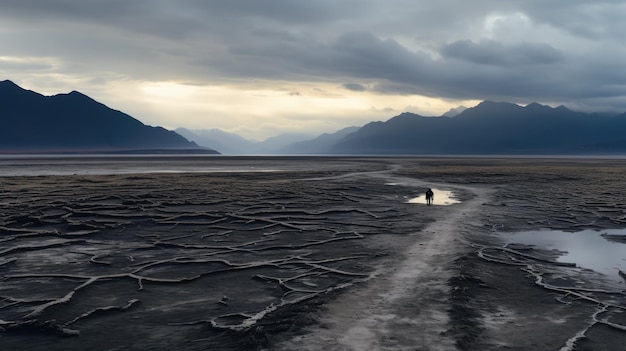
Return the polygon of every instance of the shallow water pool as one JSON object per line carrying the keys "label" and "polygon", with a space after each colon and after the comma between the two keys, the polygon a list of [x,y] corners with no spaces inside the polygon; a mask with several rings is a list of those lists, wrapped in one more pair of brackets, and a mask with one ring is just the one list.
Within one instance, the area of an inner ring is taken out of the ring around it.
{"label": "shallow water pool", "polygon": [[[454,204],[462,202],[456,198],[454,192],[440,189],[432,188],[432,190],[434,193],[433,205],[440,205],[445,206]],[[417,197],[411,198],[406,202],[411,203],[426,204],[425,194],[422,194]]]}
{"label": "shallow water pool", "polygon": [[623,283],[623,279],[619,276],[618,271],[626,272],[626,243],[608,240],[604,235],[626,236],[626,228],[618,230],[588,230],[572,233],[554,230],[542,230],[512,233],[501,233],[502,238],[508,243],[517,243],[527,245],[532,245],[547,249],[553,249],[564,252],[556,261],[562,262],[575,263],[578,267],[592,270],[603,274],[612,279]]}

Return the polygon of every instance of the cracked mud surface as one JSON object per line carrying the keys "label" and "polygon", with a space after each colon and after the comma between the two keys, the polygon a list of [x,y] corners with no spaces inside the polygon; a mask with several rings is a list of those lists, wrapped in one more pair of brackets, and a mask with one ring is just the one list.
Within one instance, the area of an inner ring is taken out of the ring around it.
{"label": "cracked mud surface", "polygon": [[[626,228],[626,163],[617,161],[399,159],[329,159],[289,160],[290,170],[265,173],[217,173],[78,175],[0,178],[0,344],[3,350],[161,349],[210,350],[290,349],[399,350],[487,350],[514,349],[610,350],[626,343],[626,320],[624,284],[613,286],[594,273],[555,263],[556,253],[536,248],[502,244],[495,233],[547,228],[567,230]],[[425,206],[405,202],[432,186],[455,191],[463,202],[450,206]],[[609,238],[618,245],[623,237]]]}
{"label": "cracked mud surface", "polygon": [[[306,310],[340,290],[369,277],[374,262],[389,254],[384,247],[374,247],[366,243],[368,236],[403,236],[404,227],[421,225],[408,217],[410,206],[402,206],[405,189],[381,187],[380,181],[360,176],[338,177],[353,172],[313,171],[264,174],[174,174],[83,176],[14,177],[2,179],[2,211],[0,247],[0,328],[0,344],[9,349],[26,348],[31,350],[105,348],[167,349],[175,346],[198,350],[218,346],[222,349],[248,348],[267,344],[267,334],[309,323]],[[367,171],[383,169],[380,165],[366,165],[354,170]]]}
{"label": "cracked mud surface", "polygon": [[[405,170],[407,174],[421,179],[475,186],[487,186],[494,191],[482,205],[482,215],[473,223],[474,227],[462,236],[470,250],[455,261],[457,275],[450,280],[450,314],[452,328],[448,331],[456,335],[456,346],[463,350],[618,350],[626,344],[626,276],[618,283],[594,272],[554,261],[560,253],[522,245],[507,245],[498,239],[497,232],[514,232],[542,229],[557,229],[575,233],[583,229],[625,229],[626,225],[626,167],[625,161],[573,160],[452,160],[421,163],[420,169]],[[623,237],[614,236],[606,239],[622,243]],[[622,258],[626,261],[626,249]]]}

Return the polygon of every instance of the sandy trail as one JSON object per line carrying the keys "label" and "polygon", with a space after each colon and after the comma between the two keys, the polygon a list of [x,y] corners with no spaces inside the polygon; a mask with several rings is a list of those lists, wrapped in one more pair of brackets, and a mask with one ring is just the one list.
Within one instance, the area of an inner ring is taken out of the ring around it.
{"label": "sandy trail", "polygon": [[411,245],[391,264],[379,267],[371,279],[361,286],[329,303],[319,325],[311,328],[303,335],[278,345],[277,349],[322,350],[448,350],[455,349],[453,337],[445,332],[450,328],[447,311],[449,292],[448,280],[454,275],[452,262],[469,248],[462,243],[462,233],[488,195],[488,189],[425,182],[393,175],[389,172],[371,172],[366,176],[382,178],[387,182],[410,187],[437,187],[446,189],[467,191],[476,194],[473,199],[451,206],[422,206],[424,211],[436,211],[438,219],[420,232],[408,233],[414,238]]}

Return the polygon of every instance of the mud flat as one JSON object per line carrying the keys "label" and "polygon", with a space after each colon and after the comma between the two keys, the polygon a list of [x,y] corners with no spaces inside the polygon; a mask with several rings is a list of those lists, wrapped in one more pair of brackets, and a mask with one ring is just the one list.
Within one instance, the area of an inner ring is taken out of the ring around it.
{"label": "mud flat", "polygon": [[[480,214],[468,222],[471,229],[460,233],[470,250],[455,260],[456,274],[450,280],[449,315],[452,327],[446,332],[455,335],[455,345],[462,350],[618,350],[626,344],[626,279],[615,280],[615,269],[609,277],[601,272],[586,269],[575,262],[563,262],[560,258],[567,254],[561,250],[539,245],[514,244],[516,232],[541,231],[548,235],[553,231],[563,231],[576,235],[603,233],[617,245],[622,245],[623,236],[607,234],[626,228],[626,165],[623,160],[596,159],[578,160],[567,159],[457,160],[421,162],[420,167],[405,171],[407,175],[421,179],[481,188],[486,187],[492,191],[481,205]],[[612,254],[622,256],[614,259],[626,260],[626,249]],[[599,256],[596,261],[605,261]]]}
{"label": "mud flat", "polygon": [[[195,160],[193,173],[160,173],[156,170],[141,174],[26,176],[0,177],[0,345],[3,350],[165,349],[206,350],[302,349],[307,350],[441,350],[614,349],[626,343],[624,282],[557,261],[562,253],[540,246],[509,244],[500,233],[547,229],[570,231],[626,228],[626,162],[606,160],[539,160],[371,158],[252,158],[233,160],[219,159],[220,167],[267,168],[272,172],[204,173]],[[431,187],[452,193],[448,207],[409,202]],[[611,243],[622,246],[621,237],[613,235]]]}
{"label": "mud flat", "polygon": [[[515,244],[515,233],[536,230],[560,230],[575,234],[585,230],[606,232],[603,237],[621,246],[624,238],[607,229],[622,229],[626,227],[626,163],[620,160],[526,159],[421,159],[402,162],[386,179],[389,185],[433,187],[458,193],[462,202],[448,206],[419,206],[419,214],[432,213],[436,219],[417,232],[407,232],[413,243],[397,249],[396,261],[390,260],[380,265],[373,278],[326,304],[319,323],[305,328],[305,332],[278,344],[278,349],[341,350],[619,350],[626,342],[626,310],[625,281],[561,260],[566,253],[547,246]],[[626,259],[626,251],[617,251],[621,260]]]}

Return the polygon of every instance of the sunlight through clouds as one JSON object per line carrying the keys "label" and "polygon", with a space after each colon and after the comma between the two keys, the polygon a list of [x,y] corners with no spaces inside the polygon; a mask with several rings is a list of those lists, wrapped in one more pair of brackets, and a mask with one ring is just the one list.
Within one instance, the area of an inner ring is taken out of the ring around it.
{"label": "sunlight through clouds", "polygon": [[27,70],[32,72],[35,71],[45,71],[54,69],[58,67],[59,63],[57,59],[46,57],[40,57],[32,56],[34,57],[22,56],[0,56],[0,72],[3,70]]}
{"label": "sunlight through clouds", "polygon": [[[203,129],[218,128],[227,131],[239,133],[248,138],[265,138],[281,131],[294,132],[305,130],[312,134],[333,132],[346,126],[360,126],[374,120],[385,120],[396,114],[406,111],[428,115],[441,115],[451,108],[458,106],[459,102],[447,102],[440,99],[429,98],[416,95],[386,95],[382,96],[366,91],[355,95],[335,84],[313,83],[302,83],[296,86],[285,82],[278,86],[261,82],[245,85],[212,85],[204,86],[170,82],[145,82],[140,84],[139,95],[140,105],[149,108],[151,119],[157,124],[172,128],[182,124],[192,129]],[[475,101],[462,101],[463,104],[476,105]],[[244,124],[247,128],[240,128]]]}
{"label": "sunlight through clouds", "polygon": [[154,82],[152,83],[146,83],[142,85],[140,89],[146,95],[158,99],[165,99],[174,101],[179,100],[186,100],[197,97],[197,88],[192,86],[174,83],[172,82]]}

